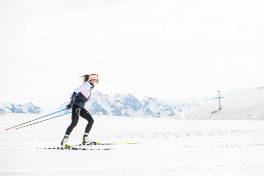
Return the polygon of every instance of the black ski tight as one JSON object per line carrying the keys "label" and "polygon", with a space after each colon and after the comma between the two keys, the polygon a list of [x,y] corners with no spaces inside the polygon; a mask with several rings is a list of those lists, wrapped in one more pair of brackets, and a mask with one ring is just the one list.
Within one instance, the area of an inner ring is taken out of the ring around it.
{"label": "black ski tight", "polygon": [[87,120],[88,122],[88,123],[85,129],[85,133],[89,133],[93,125],[94,121],[92,117],[88,111],[86,109],[78,107],[79,106],[74,105],[72,108],[72,119],[71,123],[67,129],[66,132],[67,135],[71,135],[70,134],[75,126],[77,125],[79,119],[79,115],[80,116]]}

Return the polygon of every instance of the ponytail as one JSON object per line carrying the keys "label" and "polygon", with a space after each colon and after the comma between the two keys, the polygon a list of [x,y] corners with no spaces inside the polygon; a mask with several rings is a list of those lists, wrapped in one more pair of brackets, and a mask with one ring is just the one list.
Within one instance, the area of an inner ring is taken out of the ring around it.
{"label": "ponytail", "polygon": [[83,82],[87,82],[89,79],[90,75],[88,74],[82,76],[83,80]]}

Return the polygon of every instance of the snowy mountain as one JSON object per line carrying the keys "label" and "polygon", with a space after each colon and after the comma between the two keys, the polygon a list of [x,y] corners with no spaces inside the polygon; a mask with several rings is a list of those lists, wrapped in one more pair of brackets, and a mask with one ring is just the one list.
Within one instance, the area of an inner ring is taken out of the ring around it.
{"label": "snowy mountain", "polygon": [[37,106],[32,103],[22,104],[5,103],[1,103],[0,106],[0,114],[13,113],[39,113],[40,111],[40,107]]}
{"label": "snowy mountain", "polygon": [[[186,101],[178,101],[177,103],[168,101],[157,100],[156,98],[148,97],[140,99],[131,94],[125,95],[118,94],[116,95],[110,95],[104,94],[98,91],[93,92],[92,96],[85,107],[93,114],[100,115],[119,116],[134,117],[132,116],[143,117],[172,117],[178,119],[244,119],[264,119],[264,87],[258,87],[260,88],[240,89],[229,92],[223,92],[221,101],[222,105],[222,110],[218,112],[218,100],[214,98],[216,95],[205,97],[207,98],[194,99]],[[32,103],[22,104],[2,103],[0,106],[0,114],[9,113],[40,113],[40,108]],[[64,108],[67,103],[65,103],[59,108]]]}
{"label": "snowy mountain", "polygon": [[93,114],[103,115],[120,116],[131,116],[129,117],[135,116],[152,117],[156,117],[173,116],[178,112],[178,108],[163,101],[154,98],[148,97],[142,100],[138,98],[131,94],[126,95],[122,95],[118,94],[113,96],[107,95],[97,91],[95,91],[87,104],[87,109]]}
{"label": "snowy mountain", "polygon": [[[193,105],[185,104],[170,104],[164,101],[159,100],[155,98],[149,97],[143,98],[145,99],[140,99],[135,96],[131,94],[125,95],[118,94],[114,95],[110,95],[104,94],[98,91],[94,91],[90,99],[86,105],[86,108],[93,114],[100,115],[121,116],[134,117],[132,116],[147,117],[173,117],[183,109],[188,109]],[[0,104],[0,114],[13,113],[38,113],[41,111],[40,108],[32,103],[24,104],[4,103]],[[57,109],[63,109],[67,104],[66,102]]]}

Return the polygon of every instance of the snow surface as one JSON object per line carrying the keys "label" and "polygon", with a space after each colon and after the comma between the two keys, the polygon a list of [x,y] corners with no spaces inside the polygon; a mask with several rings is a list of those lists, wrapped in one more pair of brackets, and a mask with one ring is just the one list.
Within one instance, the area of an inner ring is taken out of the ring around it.
{"label": "snow surface", "polygon": [[[8,114],[0,117],[0,175],[56,176],[60,175],[67,176],[75,175],[112,176],[134,175],[147,176],[249,176],[264,176],[264,126],[263,121],[229,120],[202,120],[198,121],[194,120],[187,121],[164,118],[130,118],[99,116],[94,116],[95,123],[90,135],[91,139],[94,139],[105,142],[137,142],[138,144],[127,145],[123,144],[112,146],[113,149],[108,151],[53,151],[36,149],[36,147],[58,145],[66,129],[70,122],[70,116],[61,117],[41,124],[18,130],[5,131],[6,128],[31,119],[36,116],[25,114]],[[81,139],[86,122],[82,118],[70,137],[70,143],[79,143]]]}

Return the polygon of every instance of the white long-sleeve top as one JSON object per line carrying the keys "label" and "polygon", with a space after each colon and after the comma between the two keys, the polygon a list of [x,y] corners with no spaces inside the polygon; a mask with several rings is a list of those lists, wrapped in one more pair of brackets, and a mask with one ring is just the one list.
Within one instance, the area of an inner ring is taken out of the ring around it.
{"label": "white long-sleeve top", "polygon": [[91,95],[91,91],[94,87],[94,86],[91,82],[87,81],[88,82],[83,83],[81,86],[74,90],[74,93],[75,91],[78,95],[78,93],[82,93],[85,97],[85,98],[89,99]]}

